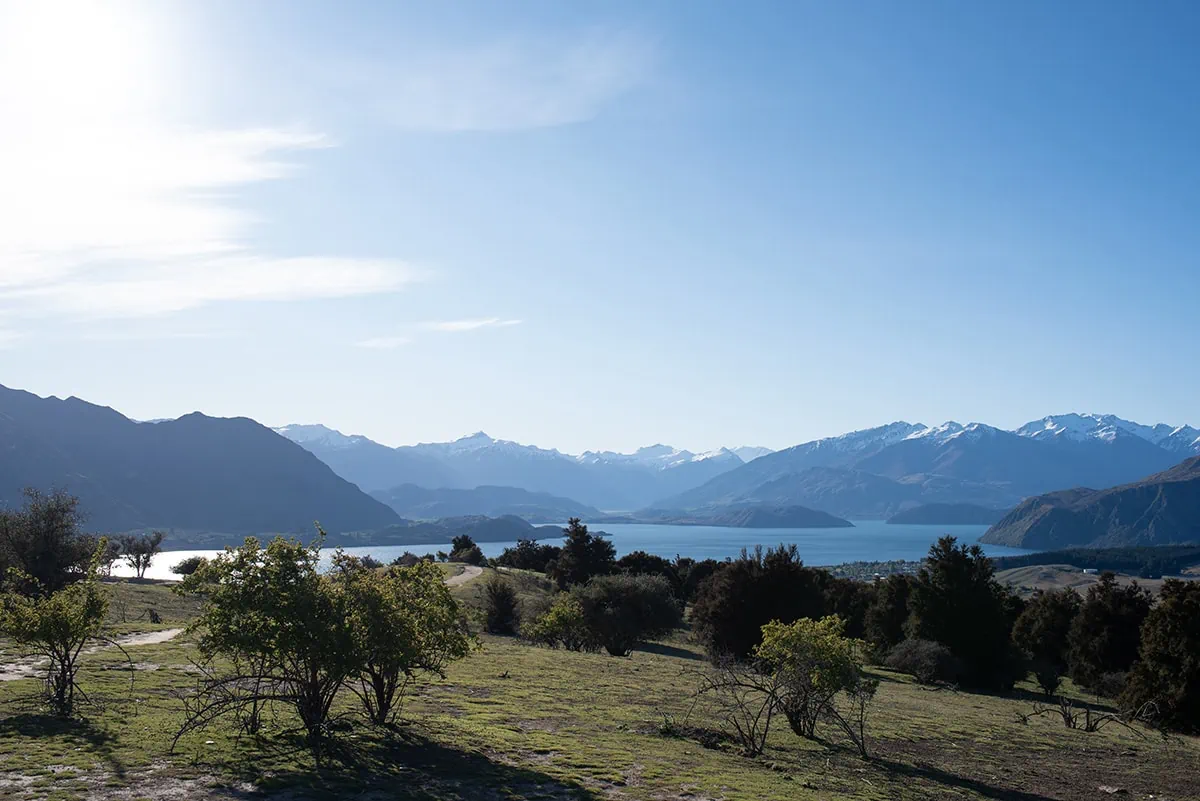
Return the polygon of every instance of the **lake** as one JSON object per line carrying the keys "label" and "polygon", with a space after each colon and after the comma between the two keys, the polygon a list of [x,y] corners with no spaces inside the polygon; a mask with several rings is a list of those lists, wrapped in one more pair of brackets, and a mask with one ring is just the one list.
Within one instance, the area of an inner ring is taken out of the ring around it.
{"label": "lake", "polygon": [[[890,525],[878,520],[855,521],[855,528],[805,529],[758,529],[640,524],[608,524],[590,527],[608,534],[619,556],[639,549],[668,558],[678,555],[696,559],[736,557],[743,547],[751,549],[757,544],[768,546],[795,543],[804,562],[809,565],[824,566],[859,561],[917,560],[926,555],[931,544],[944,534],[956,536],[960,543],[975,543],[989,527],[978,525],[941,526],[919,525]],[[386,563],[408,551],[419,554],[450,550],[449,542],[415,545],[346,548],[348,554],[371,556]],[[178,579],[169,568],[191,554],[212,557],[220,551],[169,551],[157,556],[146,577],[161,579]],[[983,544],[984,551],[991,556],[1021,555],[1030,550]],[[478,543],[487,557],[496,556],[515,542]],[[114,565],[114,575],[131,575],[131,569]]]}

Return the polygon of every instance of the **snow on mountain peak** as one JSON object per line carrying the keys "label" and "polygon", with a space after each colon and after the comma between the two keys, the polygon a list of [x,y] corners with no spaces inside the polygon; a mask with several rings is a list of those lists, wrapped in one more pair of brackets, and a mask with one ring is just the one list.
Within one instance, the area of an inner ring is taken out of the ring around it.
{"label": "snow on mountain peak", "polygon": [[362,436],[349,436],[321,424],[291,424],[272,429],[277,433],[301,445],[315,444],[319,443],[329,448],[348,448],[363,440]]}

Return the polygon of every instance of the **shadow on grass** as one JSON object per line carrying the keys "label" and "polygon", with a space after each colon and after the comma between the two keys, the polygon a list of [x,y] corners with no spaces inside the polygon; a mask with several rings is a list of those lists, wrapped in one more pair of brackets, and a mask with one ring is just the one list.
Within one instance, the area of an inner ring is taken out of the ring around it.
{"label": "shadow on grass", "polygon": [[102,759],[116,776],[124,777],[126,770],[124,763],[119,760],[114,752],[115,738],[107,731],[97,727],[85,720],[75,719],[65,719],[49,715],[28,713],[0,718],[0,741],[9,737],[40,738],[54,738],[79,748],[85,747]]}
{"label": "shadow on grass", "polygon": [[[268,799],[274,791],[292,797],[332,799],[383,791],[388,798],[428,801],[455,799],[519,799],[523,798],[588,800],[602,797],[578,783],[555,778],[532,768],[501,761],[501,756],[448,747],[414,732],[398,728],[385,733],[360,736],[359,740],[340,737],[328,742],[320,766],[306,753],[301,736],[258,743],[267,759],[252,759],[230,766],[242,781],[253,782]],[[292,768],[262,770],[275,754],[289,759]],[[519,757],[520,761],[534,761],[547,756],[532,751]],[[242,792],[231,788],[228,792],[232,797]]]}
{"label": "shadow on grass", "polygon": [[927,764],[912,765],[878,757],[870,760],[893,775],[916,779],[922,779],[936,783],[945,787],[971,791],[985,798],[1001,801],[1052,801],[1050,796],[995,786],[982,781],[950,772]]}
{"label": "shadow on grass", "polygon": [[704,655],[690,650],[661,643],[645,643],[635,648],[636,651],[690,660],[705,661]]}

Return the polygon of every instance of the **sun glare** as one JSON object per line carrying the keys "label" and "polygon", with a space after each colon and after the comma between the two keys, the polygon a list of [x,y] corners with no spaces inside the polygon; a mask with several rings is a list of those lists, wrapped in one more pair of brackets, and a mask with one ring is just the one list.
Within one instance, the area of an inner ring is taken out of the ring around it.
{"label": "sun glare", "polygon": [[93,0],[42,0],[38,2],[0,3],[0,97],[33,117],[34,124],[53,120],[111,118],[143,111],[152,100],[159,81],[155,39],[148,16],[128,3]]}

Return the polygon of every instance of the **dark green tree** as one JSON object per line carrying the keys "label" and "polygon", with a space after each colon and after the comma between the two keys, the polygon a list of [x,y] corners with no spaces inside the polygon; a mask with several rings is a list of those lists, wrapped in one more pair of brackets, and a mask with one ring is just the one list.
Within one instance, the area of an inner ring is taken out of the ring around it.
{"label": "dark green tree", "polygon": [[[82,517],[80,513],[78,499],[61,491],[43,493],[33,489],[26,489],[24,506],[18,510],[0,510],[0,589],[9,581],[9,589],[47,596],[85,576],[99,540],[81,532]],[[16,568],[24,578],[22,586],[11,585],[9,568]],[[100,556],[102,562],[106,557],[107,551]]]}
{"label": "dark green tree", "polygon": [[943,643],[962,662],[963,670],[960,681],[968,686],[1008,691],[1024,672],[1023,660],[1011,643],[1010,591],[995,580],[991,563],[978,545],[957,545],[956,537],[944,536],[934,544],[912,587],[910,599],[910,617],[906,626],[907,636]]}
{"label": "dark green tree", "polygon": [[511,636],[517,633],[520,621],[518,596],[511,583],[498,575],[491,575],[485,586],[485,628],[488,633],[499,635]]}
{"label": "dark green tree", "polygon": [[1078,684],[1097,692],[1116,693],[1124,675],[1137,660],[1142,625],[1149,613],[1153,602],[1153,595],[1135,582],[1123,587],[1111,572],[1101,574],[1100,581],[1089,588],[1085,599],[1073,622],[1068,639],[1068,660],[1071,676]]}
{"label": "dark green tree", "polygon": [[909,599],[911,594],[913,579],[907,575],[897,574],[889,576],[876,584],[874,597],[866,612],[864,637],[873,646],[876,656],[880,658],[905,638],[905,625],[909,616]]}
{"label": "dark green tree", "polygon": [[560,555],[547,566],[547,575],[563,590],[577,584],[586,584],[592,577],[607,575],[615,570],[615,549],[611,542],[601,535],[591,534],[579,518],[571,518],[564,532],[565,538]]}
{"label": "dark green tree", "polygon": [[658,575],[667,580],[677,598],[684,601],[682,582],[674,564],[669,560],[642,550],[628,553],[617,560],[616,567],[620,572],[632,575]]}
{"label": "dark green tree", "polygon": [[1052,695],[1057,689],[1068,668],[1067,655],[1067,641],[1073,622],[1082,604],[1082,599],[1073,589],[1065,588],[1057,591],[1037,591],[1015,623],[1013,630],[1013,641],[1025,654],[1040,686],[1047,695]]}
{"label": "dark green tree", "polygon": [[748,658],[761,639],[763,625],[772,621],[790,623],[802,617],[821,618],[826,612],[825,588],[830,577],[827,572],[804,567],[795,546],[781,546],[765,550],[758,546],[752,553],[743,549],[740,557],[722,566],[700,584],[692,601],[691,616],[695,635],[713,660],[728,657],[741,660]]}
{"label": "dark green tree", "polygon": [[486,560],[480,548],[469,535],[463,534],[453,538],[451,552],[449,556],[449,561],[458,562],[474,565],[483,565]]}
{"label": "dark green tree", "polygon": [[549,563],[557,559],[561,553],[560,547],[547,544],[539,544],[536,540],[524,539],[518,539],[516,546],[505,548],[501,555],[495,559],[496,564],[517,569],[534,571],[544,573]]}
{"label": "dark green tree", "polygon": [[570,596],[579,603],[586,626],[600,645],[613,656],[628,656],[639,643],[667,634],[681,623],[681,610],[670,585],[662,576],[619,574],[595,577],[585,585],[574,585]]}
{"label": "dark green tree", "polygon": [[1123,707],[1134,710],[1152,703],[1157,709],[1157,718],[1166,727],[1188,733],[1200,733],[1200,582],[1170,579],[1164,582],[1158,603],[1149,613],[1141,629],[1140,659],[1134,666],[1121,699]]}

